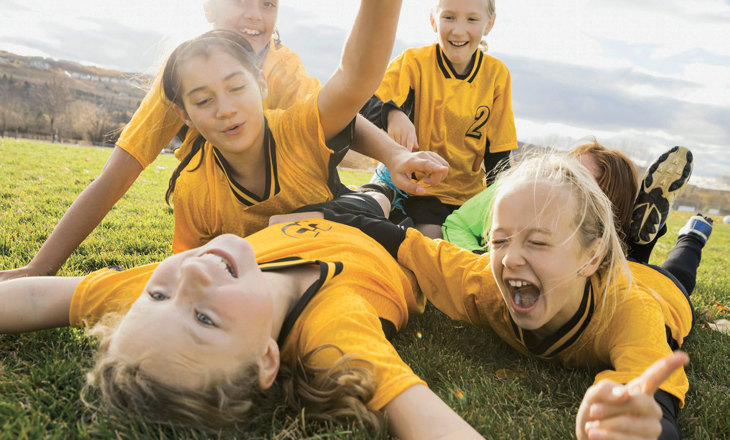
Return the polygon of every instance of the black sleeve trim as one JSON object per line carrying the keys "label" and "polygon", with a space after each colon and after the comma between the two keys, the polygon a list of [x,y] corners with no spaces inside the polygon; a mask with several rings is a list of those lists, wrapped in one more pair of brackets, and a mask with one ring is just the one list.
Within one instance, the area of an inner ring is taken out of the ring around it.
{"label": "black sleeve trim", "polygon": [[683,438],[677,421],[677,417],[679,406],[679,399],[663,390],[658,390],[654,395],[654,399],[659,405],[662,412],[661,426],[662,430],[659,440],[675,440]]}
{"label": "black sleeve trim", "polygon": [[406,237],[406,227],[402,227],[394,224],[387,220],[382,220],[359,215],[345,214],[338,214],[331,210],[322,207],[321,211],[324,215],[325,219],[347,225],[358,229],[379,243],[393,258],[397,259],[398,249]]}

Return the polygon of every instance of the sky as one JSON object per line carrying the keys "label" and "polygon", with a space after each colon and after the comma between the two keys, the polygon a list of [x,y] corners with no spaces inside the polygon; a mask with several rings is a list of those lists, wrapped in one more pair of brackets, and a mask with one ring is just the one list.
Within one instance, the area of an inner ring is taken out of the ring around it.
{"label": "sky", "polygon": [[[695,166],[690,184],[730,189],[730,19],[730,0],[609,0],[563,0],[559,1],[497,0],[497,20],[487,39],[490,54],[505,62],[512,75],[512,99],[519,141],[570,149],[595,137],[602,145],[623,150],[643,167],[672,145],[685,145],[694,152]],[[202,0],[0,0],[0,49],[24,55],[38,55],[131,72],[155,73],[167,55],[178,43],[211,29],[202,12]],[[280,0],[278,25],[283,43],[299,54],[309,73],[325,81],[337,65],[343,44],[360,2],[353,0]],[[404,49],[433,43],[436,39],[427,19],[433,0],[404,0],[394,56]]]}

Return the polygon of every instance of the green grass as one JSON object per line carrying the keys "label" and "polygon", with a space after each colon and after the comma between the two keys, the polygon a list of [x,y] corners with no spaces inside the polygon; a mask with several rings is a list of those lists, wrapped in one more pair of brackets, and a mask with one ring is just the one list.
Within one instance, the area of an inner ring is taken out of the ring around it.
{"label": "green grass", "polygon": [[[423,315],[412,318],[407,328],[396,337],[394,344],[405,360],[456,411],[488,438],[571,438],[575,412],[586,388],[591,384],[595,371],[572,370],[519,355],[490,331],[451,321],[431,307]],[[60,329],[21,335],[0,335],[0,439],[71,438],[210,438],[204,432],[131,422],[123,417],[111,417],[85,409],[79,398],[85,372],[90,366],[94,343],[77,329]],[[65,146],[0,139],[0,269],[14,268],[28,263],[72,201],[102,169],[111,149]],[[711,239],[704,251],[693,300],[698,313],[698,324],[684,346],[692,360],[687,369],[690,385],[686,408],[680,412],[680,423],[687,439],[716,439],[730,433],[730,382],[730,337],[702,327],[704,322],[730,317],[730,313],[716,309],[716,302],[730,307],[730,264],[730,225],[722,225],[718,217]],[[165,258],[170,252],[173,226],[172,212],[163,201],[168,178],[177,161],[171,156],[161,156],[145,171],[122,200],[61,269],[59,275],[81,275],[111,264],[129,267]],[[309,438],[369,438],[368,433],[349,427],[320,425],[274,407],[267,407],[260,410],[258,418],[236,437],[284,439]],[[656,248],[652,262],[661,263],[689,214],[671,213],[668,233]],[[349,171],[341,173],[344,183],[359,184],[369,179],[366,174]],[[525,377],[498,378],[496,372],[501,369],[524,373]]]}

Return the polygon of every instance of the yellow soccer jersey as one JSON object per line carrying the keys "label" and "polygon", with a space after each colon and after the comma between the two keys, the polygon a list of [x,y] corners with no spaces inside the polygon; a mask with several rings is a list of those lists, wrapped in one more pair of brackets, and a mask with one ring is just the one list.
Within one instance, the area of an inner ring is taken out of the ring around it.
{"label": "yellow soccer jersey", "polygon": [[[334,344],[345,353],[370,362],[375,366],[376,393],[368,405],[379,411],[396,396],[411,386],[424,383],[400,358],[383,333],[380,318],[387,320],[400,330],[407,323],[409,298],[412,294],[410,284],[399,266],[380,245],[357,230],[344,225],[319,219],[314,219],[271,226],[247,238],[254,250],[261,269],[265,271],[280,270],[305,264],[317,264],[320,268],[320,278],[310,288],[311,296],[291,328],[281,347],[282,362],[289,362],[321,345]],[[157,263],[121,272],[105,269],[87,276],[78,286],[73,295],[69,315],[71,325],[92,324],[109,311],[126,311],[140,294]],[[311,360],[313,368],[328,368],[341,356],[336,350],[326,349],[317,353]]]}
{"label": "yellow soccer jersey", "polygon": [[326,145],[320,122],[317,101],[318,94],[314,94],[305,101],[294,105],[286,110],[271,110],[265,112],[267,122],[264,140],[267,167],[265,193],[262,198],[249,191],[230,177],[229,167],[224,157],[209,143],[193,158],[178,178],[174,192],[174,208],[175,228],[172,248],[175,253],[196,247],[223,233],[231,233],[244,237],[267,226],[270,215],[289,213],[302,206],[332,200],[339,184],[336,165],[348,147],[353,135],[354,123],[334,139],[328,142],[332,149]]}
{"label": "yellow soccer jersey", "polygon": [[[183,123],[174,111],[170,102],[165,96],[162,87],[161,71],[155,79],[151,88],[130,121],[125,127],[116,144],[136,159],[143,168],[147,167],[182,128]],[[262,71],[267,82],[268,93],[263,103],[264,109],[284,109],[318,91],[320,87],[319,80],[308,76],[297,55],[281,44],[277,45],[272,39],[263,62]],[[190,146],[199,134],[197,129],[187,129],[183,145],[174,153],[181,160],[190,150]]]}
{"label": "yellow soccer jersey", "polygon": [[[390,101],[404,111],[415,125],[419,149],[439,153],[450,165],[449,173],[440,184],[427,188],[426,195],[437,196],[443,204],[460,205],[483,189],[484,172],[480,168],[486,151],[494,153],[517,149],[517,142],[511,100],[511,81],[509,71],[503,63],[479,50],[475,53],[471,69],[464,75],[458,75],[438,45],[438,44],[407,50],[391,62],[383,80],[375,94],[376,99],[386,103]],[[387,122],[387,114],[375,115],[365,108],[364,113],[377,125],[385,127]]]}
{"label": "yellow soccer jersey", "polygon": [[[692,322],[691,310],[685,297],[673,282],[655,270],[637,263],[628,263],[634,279],[634,286],[620,285],[616,309],[611,317],[601,313],[600,296],[604,286],[598,276],[594,276],[586,289],[581,306],[569,323],[556,334],[540,341],[529,331],[517,327],[512,320],[492,274],[489,254],[477,255],[445,241],[427,239],[411,228],[398,252],[398,260],[405,267],[413,271],[426,298],[449,317],[479,326],[491,327],[503,340],[519,351],[546,359],[556,359],[567,365],[598,368],[611,367],[597,375],[595,381],[609,379],[619,383],[625,383],[638,376],[655,361],[669,354],[672,350],[667,340],[667,330],[680,347],[690,330]],[[660,388],[683,401],[689,385],[684,370],[678,370]],[[604,329],[599,335],[596,329]]]}

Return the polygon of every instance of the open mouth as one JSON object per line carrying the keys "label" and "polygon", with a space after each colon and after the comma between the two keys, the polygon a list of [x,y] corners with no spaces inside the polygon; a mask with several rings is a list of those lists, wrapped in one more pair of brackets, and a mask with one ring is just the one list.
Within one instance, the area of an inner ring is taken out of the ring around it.
{"label": "open mouth", "polygon": [[231,126],[230,126],[223,130],[223,133],[229,135],[235,134],[241,131],[241,129],[244,125],[244,123],[240,123],[242,124],[235,124]]}
{"label": "open mouth", "polygon": [[532,310],[536,305],[540,297],[540,289],[533,284],[523,280],[507,280],[506,282],[509,288],[510,295],[514,309],[519,312],[526,313]]}
{"label": "open mouth", "polygon": [[226,255],[221,251],[217,250],[213,250],[200,255],[199,258],[208,260],[214,263],[224,270],[234,278],[237,278],[237,274],[236,269],[231,260],[230,256]]}
{"label": "open mouth", "polygon": [[453,46],[458,48],[466,46],[468,43],[468,41],[463,42],[459,42],[449,41],[449,43]]}

